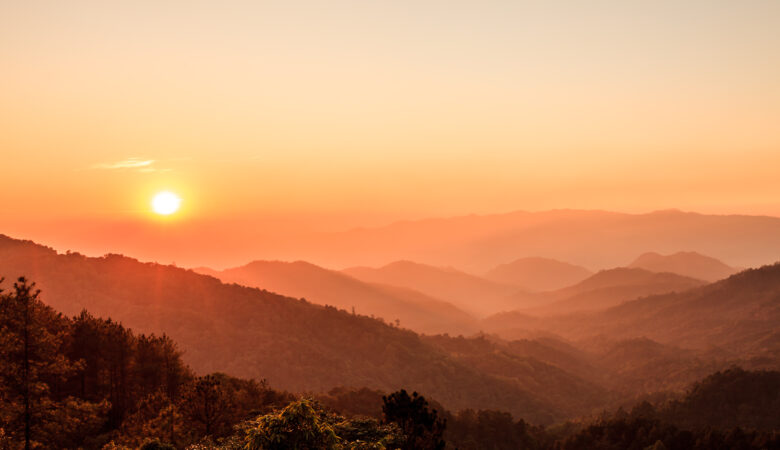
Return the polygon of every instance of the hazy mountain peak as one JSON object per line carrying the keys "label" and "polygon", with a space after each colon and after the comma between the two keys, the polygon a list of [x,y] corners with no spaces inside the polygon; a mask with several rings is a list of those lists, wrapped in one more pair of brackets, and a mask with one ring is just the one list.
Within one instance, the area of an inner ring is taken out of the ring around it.
{"label": "hazy mountain peak", "polygon": [[506,264],[499,265],[485,274],[485,278],[497,282],[515,285],[530,290],[541,291],[557,289],[577,283],[592,275],[591,271],[583,267],[549,258],[539,257],[525,257]]}
{"label": "hazy mountain peak", "polygon": [[371,283],[378,283],[414,289],[427,295],[447,301],[467,311],[477,314],[489,314],[504,310],[513,309],[517,307],[514,302],[509,296],[517,291],[517,287],[506,284],[496,282],[460,271],[451,267],[437,267],[407,260],[399,260],[378,268],[366,267],[353,267],[345,269],[341,272],[360,280]]}
{"label": "hazy mountain peak", "polygon": [[700,279],[708,281],[715,281],[726,277],[738,271],[719,260],[693,251],[681,251],[671,254],[665,255],[655,252],[648,252],[641,255],[629,265],[629,267],[646,269],[655,272],[669,272]]}

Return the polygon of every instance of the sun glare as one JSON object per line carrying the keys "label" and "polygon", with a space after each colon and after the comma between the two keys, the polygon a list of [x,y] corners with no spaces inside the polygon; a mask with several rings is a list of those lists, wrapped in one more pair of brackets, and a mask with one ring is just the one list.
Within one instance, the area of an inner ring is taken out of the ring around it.
{"label": "sun glare", "polygon": [[155,195],[152,201],[152,208],[155,213],[162,215],[168,215],[172,214],[178,210],[180,206],[181,200],[179,196],[169,191],[163,191]]}

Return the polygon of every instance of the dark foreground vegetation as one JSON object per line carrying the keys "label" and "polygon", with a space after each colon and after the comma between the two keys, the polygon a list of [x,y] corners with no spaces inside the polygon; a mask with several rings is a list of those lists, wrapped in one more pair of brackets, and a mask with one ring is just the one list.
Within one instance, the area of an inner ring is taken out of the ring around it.
{"label": "dark foreground vegetation", "polygon": [[20,278],[9,291],[0,294],[0,449],[35,448],[163,448],[334,449],[338,448],[463,449],[613,449],[654,448],[683,449],[780,448],[780,373],[768,371],[750,372],[735,368],[712,375],[693,386],[685,396],[653,403],[643,401],[627,412],[622,410],[583,420],[546,427],[535,426],[502,411],[465,409],[454,415],[420,395],[402,390],[387,395],[372,389],[337,388],[326,394],[297,395],[272,389],[264,380],[246,380],[219,373],[198,376],[185,364],[175,343],[166,336],[138,334],[109,319],[96,318],[85,311],[69,319],[42,302],[34,285]]}

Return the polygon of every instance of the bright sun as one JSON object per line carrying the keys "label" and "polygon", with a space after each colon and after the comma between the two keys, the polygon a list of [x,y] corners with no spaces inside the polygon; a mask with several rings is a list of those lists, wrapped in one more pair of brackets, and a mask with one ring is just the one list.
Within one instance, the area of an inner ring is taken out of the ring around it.
{"label": "bright sun", "polygon": [[180,197],[173,193],[168,191],[162,191],[155,195],[152,201],[152,208],[155,213],[162,215],[169,215],[175,212],[179,209],[181,201]]}

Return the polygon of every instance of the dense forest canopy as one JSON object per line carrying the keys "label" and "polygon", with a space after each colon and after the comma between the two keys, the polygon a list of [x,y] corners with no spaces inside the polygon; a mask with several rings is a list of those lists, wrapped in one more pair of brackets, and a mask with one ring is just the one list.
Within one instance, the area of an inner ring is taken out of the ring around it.
{"label": "dense forest canopy", "polygon": [[780,372],[749,372],[736,368],[717,373],[693,385],[685,396],[653,404],[643,401],[626,414],[622,409],[589,422],[577,422],[549,428],[534,426],[503,411],[465,409],[454,415],[438,406],[431,406],[423,396],[403,390],[387,395],[368,389],[335,389],[328,393],[301,397],[271,388],[265,380],[242,379],[219,373],[198,376],[185,364],[176,343],[166,336],[138,334],[111,319],[96,318],[86,311],[67,318],[44,303],[35,285],[22,277],[0,296],[0,353],[3,363],[0,370],[0,445],[4,448],[236,448],[371,448],[440,449],[449,444],[457,448],[612,448],[616,446],[663,445],[667,448],[771,448],[780,444]]}

